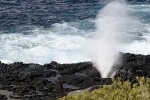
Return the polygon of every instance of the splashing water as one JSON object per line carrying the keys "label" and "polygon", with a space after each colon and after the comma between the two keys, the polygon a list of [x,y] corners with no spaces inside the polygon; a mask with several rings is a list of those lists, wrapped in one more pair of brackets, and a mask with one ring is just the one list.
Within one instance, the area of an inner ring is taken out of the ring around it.
{"label": "splashing water", "polygon": [[[64,1],[53,3],[45,2],[39,2],[42,0],[36,0],[36,2],[33,1],[32,3],[28,0],[17,2],[13,2],[9,0],[1,0],[2,9],[0,12],[2,15],[0,18],[0,60],[5,63],[21,62],[28,63],[35,63],[42,64],[49,63],[52,61],[56,61],[59,63],[73,63],[87,61],[91,61],[95,62],[95,66],[106,65],[111,67],[98,68],[101,72],[103,76],[108,77],[107,72],[104,76],[105,69],[109,70],[115,63],[113,61],[118,62],[116,58],[113,57],[119,57],[118,51],[125,52],[140,54],[150,54],[150,15],[150,7],[149,2],[132,2],[126,6],[122,0],[114,1],[109,4],[107,3],[113,0],[100,0],[103,2],[100,2],[97,0],[86,2],[76,2]],[[137,17],[140,21],[140,28],[138,25],[139,20],[135,20],[135,18],[131,17],[132,14]],[[86,54],[84,49],[89,50],[90,56]],[[90,39],[89,46],[84,46]],[[97,11],[102,9],[98,15],[97,15]],[[108,61],[107,57],[112,60]],[[95,14],[97,17],[95,21]],[[107,4],[104,8],[105,4]],[[137,21],[137,23],[134,22]]]}
{"label": "splashing water", "polygon": [[[94,37],[88,43],[88,52],[92,60],[97,68],[100,72],[101,73],[101,77],[105,78],[108,77],[112,77],[110,76],[109,75],[111,70],[113,66],[119,64],[118,62],[122,62],[120,61],[119,60],[120,56],[119,54],[118,47],[117,47],[122,41],[124,37],[125,31],[125,30],[129,31],[130,28],[129,25],[135,26],[133,24],[135,24],[134,21],[128,13],[126,7],[127,6],[126,2],[122,1],[121,2],[117,1],[113,1],[108,4],[101,10],[100,9],[99,13],[97,17],[96,24],[97,29],[95,33],[96,33]],[[131,22],[132,20],[132,23]]]}

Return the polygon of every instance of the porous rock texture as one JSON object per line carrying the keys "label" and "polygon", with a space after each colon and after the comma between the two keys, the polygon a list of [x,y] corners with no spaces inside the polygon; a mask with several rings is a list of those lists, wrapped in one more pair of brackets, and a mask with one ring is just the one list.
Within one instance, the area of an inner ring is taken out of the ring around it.
{"label": "porous rock texture", "polygon": [[[70,92],[72,91],[86,89],[92,86],[101,85],[111,85],[113,79],[109,78],[101,78],[100,74],[92,64],[93,63],[89,61],[87,62],[82,62],[70,64],[60,64],[54,61],[51,61],[53,62],[44,65],[34,64],[26,64],[22,62],[16,62],[12,64],[5,64],[1,62],[0,63],[0,99],[3,100],[11,99],[15,100],[19,99],[24,100],[55,100],[58,98],[65,96]],[[146,78],[150,78],[150,55],[138,55],[127,53],[120,53],[122,56],[122,61],[121,65],[118,65],[113,67],[116,71],[114,77],[115,78],[116,78],[120,77],[123,81],[128,79],[132,82],[136,82],[136,76],[145,76]]]}

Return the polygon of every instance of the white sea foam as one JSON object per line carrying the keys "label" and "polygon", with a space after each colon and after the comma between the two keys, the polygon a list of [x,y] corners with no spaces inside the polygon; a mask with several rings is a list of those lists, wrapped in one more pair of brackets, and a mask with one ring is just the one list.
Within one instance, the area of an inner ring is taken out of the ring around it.
{"label": "white sea foam", "polygon": [[144,54],[145,55],[150,54],[150,25],[146,24],[144,24],[142,28],[144,29],[142,30],[143,32],[142,36],[139,36],[140,39],[132,40],[131,42],[127,43],[122,43],[119,48],[120,51],[124,52],[128,52],[136,54]]}
{"label": "white sea foam", "polygon": [[129,44],[123,44],[120,46],[120,50],[123,52],[129,53],[128,52],[136,54],[144,54],[145,55],[150,54],[150,42],[142,41],[135,41]]}
{"label": "white sea foam", "polygon": [[[6,34],[1,34],[0,37],[0,59],[4,62],[6,63],[12,61],[14,62],[19,61],[26,63],[37,63],[42,64],[49,63],[52,61],[56,61],[60,63],[69,63],[85,61],[89,60],[84,54],[82,50],[83,46],[82,46],[85,42],[86,35],[84,30],[81,30],[77,28],[70,25],[70,24],[63,22],[65,23],[60,24],[58,23],[53,25],[51,28],[47,29],[37,27],[31,28],[33,30],[26,30],[29,34],[18,33]],[[21,31],[24,32],[25,30]]]}

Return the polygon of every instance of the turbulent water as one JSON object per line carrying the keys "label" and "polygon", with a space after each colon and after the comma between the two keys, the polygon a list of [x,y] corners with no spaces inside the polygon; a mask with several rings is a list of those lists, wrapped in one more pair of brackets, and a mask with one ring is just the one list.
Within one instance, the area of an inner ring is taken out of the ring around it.
{"label": "turbulent water", "polygon": [[[91,59],[86,52],[85,48],[88,49],[86,46],[87,45],[87,41],[91,39],[95,34],[96,27],[95,24],[97,22],[96,18],[98,11],[102,9],[108,2],[101,2],[98,0],[90,0],[88,1],[84,0],[81,2],[74,0],[14,0],[0,0],[0,60],[4,62],[17,62],[19,61],[27,63],[38,63],[42,64],[51,62],[52,61],[56,61],[60,63],[68,63],[86,61],[91,60]],[[125,37],[122,41],[120,45],[118,45],[118,50],[122,52],[127,52],[139,54],[150,54],[150,2],[149,1],[145,2],[128,2],[127,8],[126,8],[135,21],[137,21],[137,25],[131,26],[134,24],[129,24],[130,28],[122,30],[122,33],[126,33]],[[128,22],[132,23],[132,20],[128,20]]]}

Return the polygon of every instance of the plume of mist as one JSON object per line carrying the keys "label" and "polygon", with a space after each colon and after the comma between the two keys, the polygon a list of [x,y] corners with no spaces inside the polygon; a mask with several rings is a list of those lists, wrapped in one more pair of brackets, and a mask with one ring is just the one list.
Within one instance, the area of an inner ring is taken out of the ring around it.
{"label": "plume of mist", "polygon": [[126,30],[128,25],[127,24],[129,23],[127,23],[130,18],[126,9],[126,2],[122,0],[118,1],[113,1],[108,4],[101,10],[99,12],[96,18],[96,30],[95,35],[88,43],[88,52],[90,56],[92,61],[95,65],[94,66],[100,71],[101,75],[101,77],[105,78],[108,77],[109,73],[114,65],[117,65],[120,59],[119,51],[118,50],[118,46],[121,42],[123,37],[123,30]]}

